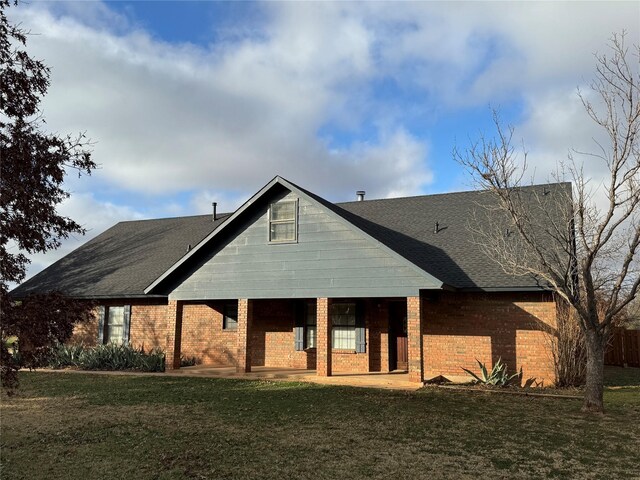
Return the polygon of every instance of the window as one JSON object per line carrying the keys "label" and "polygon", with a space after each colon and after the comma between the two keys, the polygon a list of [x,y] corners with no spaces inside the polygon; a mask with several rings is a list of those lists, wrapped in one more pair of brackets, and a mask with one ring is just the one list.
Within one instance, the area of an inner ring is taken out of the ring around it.
{"label": "window", "polygon": [[224,310],[223,317],[223,329],[228,330],[236,330],[238,322],[238,308],[237,304],[228,304],[224,306],[223,312]]}
{"label": "window", "polygon": [[356,305],[353,303],[333,303],[331,307],[332,337],[332,348],[337,349],[341,349],[356,350]]}
{"label": "window", "polygon": [[269,243],[297,242],[297,201],[293,201],[282,201],[271,204],[269,211]]}
{"label": "window", "polygon": [[305,330],[305,348],[316,348],[316,334],[317,330],[316,309],[316,303],[306,303]]}
{"label": "window", "polygon": [[105,343],[122,344],[124,339],[125,321],[125,306],[110,306],[108,309],[108,316],[105,335]]}
{"label": "window", "polygon": [[97,307],[96,311],[98,323],[98,336],[97,340],[98,344],[105,344],[109,343],[120,344],[125,344],[129,342],[131,311],[131,305],[117,306],[106,306],[102,305]]}

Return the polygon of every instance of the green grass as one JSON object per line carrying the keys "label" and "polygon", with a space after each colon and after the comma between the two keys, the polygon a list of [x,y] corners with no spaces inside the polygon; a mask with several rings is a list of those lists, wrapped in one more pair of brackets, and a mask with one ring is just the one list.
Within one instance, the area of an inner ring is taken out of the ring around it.
{"label": "green grass", "polygon": [[22,373],[19,396],[2,399],[1,412],[0,479],[194,479],[217,478],[260,479],[451,478],[632,478],[640,476],[640,381],[628,372],[622,374],[626,386],[606,391],[607,413],[603,416],[582,415],[579,400],[524,397],[443,390],[433,387],[410,393],[295,383],[154,376],[114,376],[68,373]]}

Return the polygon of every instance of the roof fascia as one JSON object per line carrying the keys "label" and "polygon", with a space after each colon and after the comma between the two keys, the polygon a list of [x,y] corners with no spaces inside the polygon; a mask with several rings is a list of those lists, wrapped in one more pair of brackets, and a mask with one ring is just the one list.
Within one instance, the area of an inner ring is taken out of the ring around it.
{"label": "roof fascia", "polygon": [[459,289],[458,291],[463,292],[482,292],[493,293],[506,292],[504,293],[513,292],[549,292],[553,291],[550,287],[526,286],[519,287],[464,287]]}

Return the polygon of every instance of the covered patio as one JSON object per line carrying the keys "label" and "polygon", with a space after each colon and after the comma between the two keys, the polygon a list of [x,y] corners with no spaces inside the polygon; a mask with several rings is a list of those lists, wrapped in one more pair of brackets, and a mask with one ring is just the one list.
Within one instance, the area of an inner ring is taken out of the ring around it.
{"label": "covered patio", "polygon": [[[422,385],[423,377],[421,322],[421,297],[413,297],[277,299],[244,299],[193,301],[168,301],[167,369],[217,377],[246,376],[261,378],[285,378],[306,381],[312,376],[317,383],[343,384],[346,377],[350,383],[374,386],[396,385],[398,381],[413,382],[414,387]],[[181,367],[182,358],[192,359],[199,367]]]}

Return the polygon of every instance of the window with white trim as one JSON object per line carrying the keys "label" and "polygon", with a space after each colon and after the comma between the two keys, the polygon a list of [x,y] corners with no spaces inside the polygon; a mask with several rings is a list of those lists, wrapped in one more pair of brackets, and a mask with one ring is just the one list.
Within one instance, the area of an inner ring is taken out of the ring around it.
{"label": "window with white trim", "polygon": [[269,210],[269,242],[274,243],[297,242],[297,200],[284,200],[274,203],[272,203]]}
{"label": "window with white trim", "polygon": [[341,349],[356,350],[356,303],[332,303],[330,309],[330,313],[332,325],[332,348],[337,349]]}
{"label": "window with white trim", "polygon": [[124,338],[125,316],[125,306],[108,306],[108,315],[105,336],[105,343],[122,344]]}

